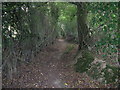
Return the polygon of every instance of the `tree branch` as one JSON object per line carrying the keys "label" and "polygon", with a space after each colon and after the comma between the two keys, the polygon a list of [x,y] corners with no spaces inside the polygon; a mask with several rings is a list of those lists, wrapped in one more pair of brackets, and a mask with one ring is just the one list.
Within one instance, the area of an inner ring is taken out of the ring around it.
{"label": "tree branch", "polygon": [[75,5],[78,5],[77,2],[68,2]]}
{"label": "tree branch", "polygon": [[82,6],[82,2],[69,2],[69,3],[79,6],[77,5]]}

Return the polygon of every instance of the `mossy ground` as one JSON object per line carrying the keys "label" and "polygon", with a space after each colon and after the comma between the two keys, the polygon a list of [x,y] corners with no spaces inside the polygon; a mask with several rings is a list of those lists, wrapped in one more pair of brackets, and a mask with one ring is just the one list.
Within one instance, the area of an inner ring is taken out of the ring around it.
{"label": "mossy ground", "polygon": [[82,53],[82,57],[78,57],[77,60],[77,64],[76,62],[75,67],[76,71],[82,73],[86,71],[90,68],[90,64],[94,61],[94,58],[92,54],[88,51],[83,51]]}

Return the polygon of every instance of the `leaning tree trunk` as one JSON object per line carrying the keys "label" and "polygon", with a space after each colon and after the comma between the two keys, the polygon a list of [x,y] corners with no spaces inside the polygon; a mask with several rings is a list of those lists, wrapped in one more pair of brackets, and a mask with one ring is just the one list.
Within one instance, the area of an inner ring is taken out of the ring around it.
{"label": "leaning tree trunk", "polygon": [[79,46],[79,50],[81,50],[83,48],[87,48],[87,42],[86,44],[87,40],[86,42],[88,36],[89,30],[86,23],[87,14],[85,6],[85,3],[79,2],[77,5],[77,20],[78,28],[78,32]]}

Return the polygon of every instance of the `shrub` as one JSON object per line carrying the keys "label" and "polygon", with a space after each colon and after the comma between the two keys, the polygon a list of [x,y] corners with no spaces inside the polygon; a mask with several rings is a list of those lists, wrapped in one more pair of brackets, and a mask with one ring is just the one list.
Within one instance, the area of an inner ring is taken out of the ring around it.
{"label": "shrub", "polygon": [[92,61],[94,61],[94,58],[92,54],[88,51],[83,51],[82,53],[82,57],[78,57],[77,60],[77,64],[76,62],[75,67],[76,71],[82,73],[86,71],[90,68],[90,63],[91,65]]}

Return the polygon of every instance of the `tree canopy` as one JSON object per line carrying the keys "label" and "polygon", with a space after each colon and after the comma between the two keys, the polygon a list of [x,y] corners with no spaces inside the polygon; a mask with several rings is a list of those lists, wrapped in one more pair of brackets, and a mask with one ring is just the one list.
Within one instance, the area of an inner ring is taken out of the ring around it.
{"label": "tree canopy", "polygon": [[[79,46],[78,51],[83,51],[81,50],[87,48],[88,51],[93,51],[97,57],[97,55],[104,59],[108,64],[111,64],[110,62],[115,63],[117,63],[117,65],[113,64],[104,69],[106,73],[108,68],[112,68],[114,71],[116,75],[116,67],[118,67],[118,60],[117,61],[118,55],[118,41],[119,37],[118,30],[118,17],[119,19],[118,3],[116,2],[99,2],[95,3],[91,2],[41,2],[5,2],[3,3],[2,4],[2,42],[3,60],[2,64],[3,70],[5,73],[9,73],[9,76],[12,77],[12,73],[16,70],[18,63],[23,62],[28,62],[37,55],[40,51],[47,46],[52,45],[58,38],[62,38],[71,43],[77,44]],[[86,66],[83,70],[85,69],[86,71],[90,68],[88,62],[92,64],[93,60],[93,59],[89,61],[89,56],[88,59],[83,58],[86,61],[78,61],[77,65],[77,69],[80,69],[80,66]],[[116,76],[111,81],[105,76],[107,79],[107,83],[116,82]],[[114,66],[115,68],[114,70],[113,68]],[[108,73],[104,74],[107,75]],[[81,58],[78,59],[81,60]]]}

